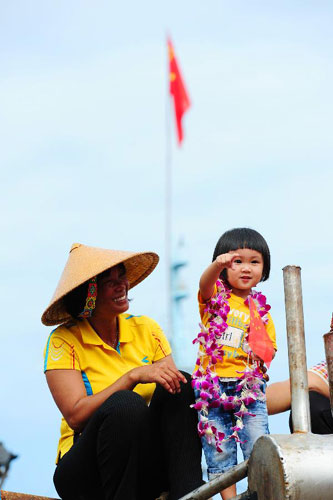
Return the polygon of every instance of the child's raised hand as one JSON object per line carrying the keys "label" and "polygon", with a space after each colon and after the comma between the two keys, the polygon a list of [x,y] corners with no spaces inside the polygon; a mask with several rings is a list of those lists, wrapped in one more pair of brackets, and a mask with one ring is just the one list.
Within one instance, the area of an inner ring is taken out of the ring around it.
{"label": "child's raised hand", "polygon": [[208,267],[203,273],[200,279],[199,286],[200,291],[202,300],[205,302],[210,299],[214,291],[214,288],[216,281],[219,277],[222,270],[226,268],[231,269],[233,268],[233,264],[236,259],[240,258],[240,255],[238,253],[231,251],[231,252],[219,255]]}
{"label": "child's raised hand", "polygon": [[231,251],[229,252],[224,254],[218,255],[216,259],[215,258],[215,262],[219,267],[221,271],[226,268],[230,268],[233,269],[233,264],[235,260],[236,259],[240,257],[241,256],[237,253]]}

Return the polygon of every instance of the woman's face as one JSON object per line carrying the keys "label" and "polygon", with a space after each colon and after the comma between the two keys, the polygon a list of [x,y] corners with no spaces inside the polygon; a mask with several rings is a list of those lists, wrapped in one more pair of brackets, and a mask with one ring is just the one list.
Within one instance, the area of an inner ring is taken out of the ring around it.
{"label": "woman's face", "polygon": [[108,275],[101,278],[98,282],[96,305],[93,314],[94,316],[101,315],[117,315],[124,312],[129,308],[128,293],[129,284],[126,276],[126,272],[122,266],[116,266],[111,268]]}

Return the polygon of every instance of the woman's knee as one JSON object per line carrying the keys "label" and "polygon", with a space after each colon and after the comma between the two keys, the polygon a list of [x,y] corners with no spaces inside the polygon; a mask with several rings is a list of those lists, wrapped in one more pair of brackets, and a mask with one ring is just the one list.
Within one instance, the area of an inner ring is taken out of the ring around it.
{"label": "woman's knee", "polygon": [[195,398],[194,391],[192,385],[192,379],[191,375],[186,372],[181,371],[185,377],[187,381],[187,384],[181,383],[181,391],[182,397],[186,402],[186,404],[192,404],[195,402]]}
{"label": "woman's knee", "polygon": [[142,417],[146,417],[148,410],[145,400],[138,394],[129,390],[121,390],[111,395],[99,408],[96,413],[97,418],[102,421],[106,419],[111,420],[115,420],[119,425],[119,422],[136,422],[140,421]]}
{"label": "woman's knee", "polygon": [[100,409],[100,420],[98,424],[97,445],[98,454],[114,459],[114,453],[119,454],[120,450],[125,458],[128,454],[130,449],[140,444],[143,439],[148,443],[151,435],[152,421],[149,409],[144,400],[141,396],[131,391],[120,391],[111,396]]}
{"label": "woman's knee", "polygon": [[195,402],[194,392],[191,384],[192,380],[191,375],[186,372],[182,371],[180,372],[186,377],[187,383],[180,382],[180,392],[175,394],[170,393],[165,389],[161,386],[157,384],[154,394],[154,399],[165,400],[172,402],[184,401],[184,404],[189,405]]}

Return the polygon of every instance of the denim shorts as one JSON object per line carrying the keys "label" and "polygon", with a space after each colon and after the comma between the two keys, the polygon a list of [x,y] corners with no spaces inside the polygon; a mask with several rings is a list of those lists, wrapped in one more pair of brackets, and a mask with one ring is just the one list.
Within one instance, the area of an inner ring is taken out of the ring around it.
{"label": "denim shorts", "polygon": [[[266,402],[258,400],[247,406],[249,412],[255,414],[255,417],[247,415],[243,417],[244,428],[238,432],[239,437],[242,442],[240,446],[245,460],[249,458],[254,444],[257,438],[265,434],[269,434],[267,409]],[[237,464],[237,444],[234,439],[229,440],[222,443],[222,453],[217,451],[214,443],[209,444],[204,436],[201,440],[206,460],[209,480],[226,471]],[[237,419],[234,415],[234,411],[225,411],[222,406],[218,408],[210,408],[208,415],[209,420],[214,422],[215,427],[227,437],[232,434],[231,427],[235,425]],[[236,388],[238,381],[223,382],[219,382],[221,394],[226,393],[227,396],[236,395]],[[195,390],[195,397],[199,397],[200,391]],[[264,384],[261,391],[265,393],[266,388],[266,384]]]}

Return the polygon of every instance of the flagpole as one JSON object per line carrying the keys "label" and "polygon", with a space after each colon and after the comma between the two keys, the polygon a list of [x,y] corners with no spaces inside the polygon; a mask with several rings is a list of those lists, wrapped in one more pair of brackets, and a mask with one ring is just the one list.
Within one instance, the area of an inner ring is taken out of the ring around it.
{"label": "flagpole", "polygon": [[165,244],[166,266],[166,303],[167,319],[166,323],[167,327],[167,335],[172,345],[173,337],[172,312],[171,281],[171,271],[172,249],[172,148],[171,125],[171,119],[170,106],[171,106],[169,89],[170,83],[169,60],[169,56],[167,52],[167,81],[166,104],[166,108],[165,112],[166,116],[166,137],[165,160]]}
{"label": "flagpole", "polygon": [[178,145],[180,146],[183,139],[182,118],[184,114],[190,106],[190,102],[181,74],[174,52],[173,45],[170,38],[167,35],[168,59],[168,69],[167,73],[168,77],[167,86],[166,113],[166,139],[165,162],[165,245],[167,273],[167,309],[168,335],[171,341],[171,345],[176,343],[174,337],[176,334],[174,326],[173,307],[173,301],[174,297],[172,267],[173,263],[172,256],[172,216],[173,212],[172,207],[172,160],[171,153],[172,153],[170,96],[172,95],[175,114],[175,118],[177,131]]}

